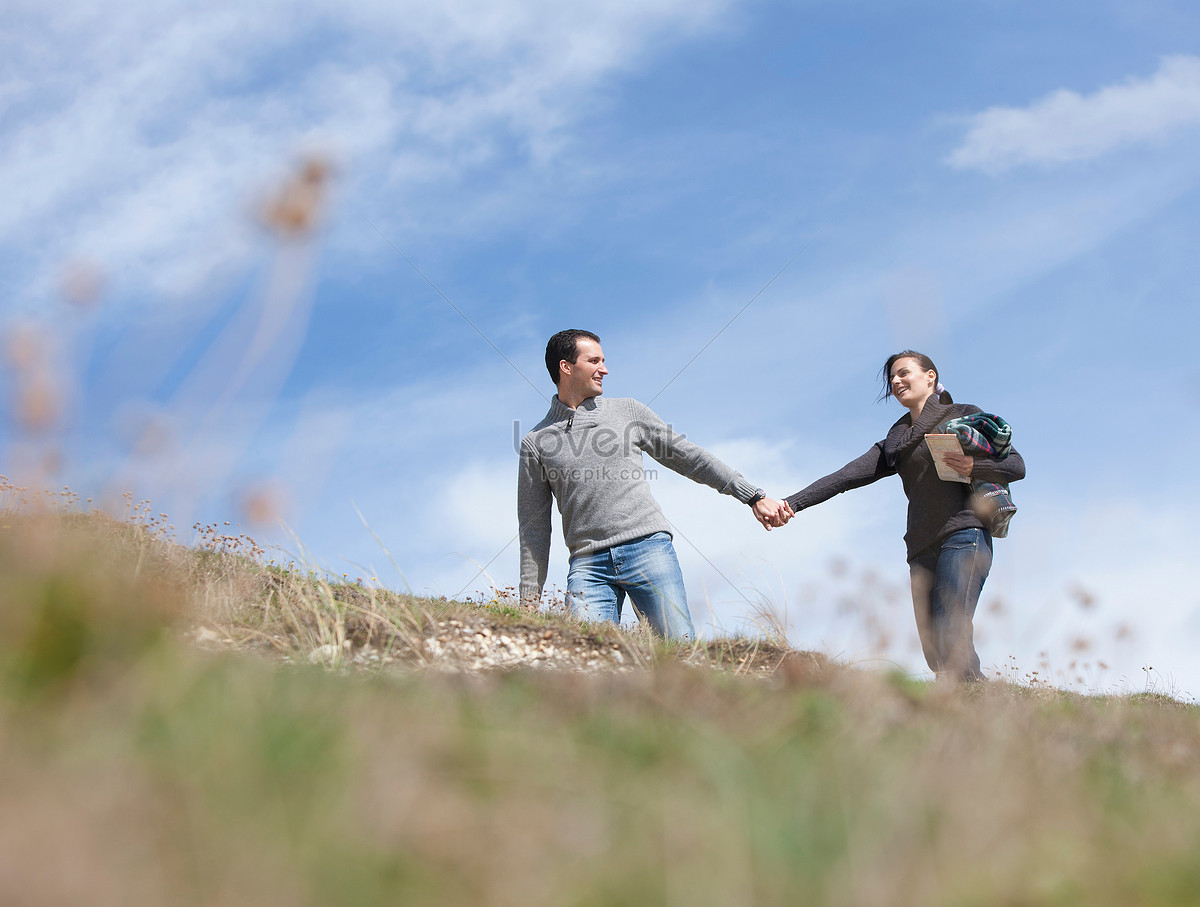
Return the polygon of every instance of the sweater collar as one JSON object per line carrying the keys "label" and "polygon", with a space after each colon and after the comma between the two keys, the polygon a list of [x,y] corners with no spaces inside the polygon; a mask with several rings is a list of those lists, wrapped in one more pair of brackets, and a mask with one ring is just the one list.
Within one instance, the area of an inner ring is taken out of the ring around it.
{"label": "sweater collar", "polygon": [[910,413],[903,416],[895,423],[884,442],[885,461],[892,469],[904,458],[910,455],[924,440],[924,436],[947,417],[950,404],[944,404],[932,396],[925,404],[919,417],[914,421]]}
{"label": "sweater collar", "polygon": [[578,408],[573,409],[562,402],[556,393],[552,398],[548,415],[553,422],[568,420],[580,413],[593,411],[598,407],[599,396],[588,398],[581,402]]}
{"label": "sweater collar", "polygon": [[936,426],[944,419],[950,404],[944,404],[934,395],[927,400],[919,417],[913,421],[914,428],[921,428],[928,432],[928,427]]}

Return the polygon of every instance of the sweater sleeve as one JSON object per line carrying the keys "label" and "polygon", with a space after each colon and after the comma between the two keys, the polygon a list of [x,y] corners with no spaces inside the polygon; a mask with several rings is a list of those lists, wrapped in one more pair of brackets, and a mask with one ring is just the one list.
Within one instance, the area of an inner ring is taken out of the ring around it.
{"label": "sweater sleeve", "polygon": [[705,449],[688,440],[676,432],[648,407],[635,400],[630,400],[633,422],[639,426],[637,445],[662,465],[696,482],[710,486],[723,494],[728,494],[747,504],[758,488],[746,480],[742,475]]}
{"label": "sweater sleeve", "polygon": [[1022,456],[1014,449],[1010,448],[1008,454],[1003,458],[999,458],[983,456],[975,458],[971,479],[998,484],[1008,484],[1024,478],[1026,474],[1026,468]]}
{"label": "sweater sleeve", "polygon": [[551,521],[552,491],[532,442],[527,438],[521,442],[517,496],[520,548],[520,574],[519,593],[521,601],[539,601],[546,582],[552,526]]}
{"label": "sweater sleeve", "polygon": [[815,481],[805,488],[785,499],[795,512],[821,503],[840,493],[870,484],[884,477],[895,474],[895,469],[888,467],[883,448],[884,442],[880,441],[864,454],[835,472]]}

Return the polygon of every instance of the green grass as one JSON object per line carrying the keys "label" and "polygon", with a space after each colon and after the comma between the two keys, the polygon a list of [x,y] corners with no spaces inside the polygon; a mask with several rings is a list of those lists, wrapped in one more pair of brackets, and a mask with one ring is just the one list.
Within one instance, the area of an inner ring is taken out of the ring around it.
{"label": "green grass", "polygon": [[[646,669],[620,675],[518,671],[446,676],[412,660],[403,671],[327,670],[305,664],[305,648],[323,638],[390,639],[399,647],[430,620],[485,618],[585,632],[592,629],[499,603],[488,607],[425,600],[268,569],[251,558],[181,549],[144,530],[100,520],[6,521],[0,544],[0,902],[108,904],[480,904],[484,905],[807,904],[985,905],[990,904],[1184,905],[1200,900],[1200,710],[1163,696],[1091,697],[997,683],[960,690],[814,661],[791,661],[767,676],[738,676],[733,669],[754,642],[732,639],[713,649],[661,646],[609,630],[621,645],[640,647]],[[237,635],[270,657],[197,651],[178,628],[198,620]]]}

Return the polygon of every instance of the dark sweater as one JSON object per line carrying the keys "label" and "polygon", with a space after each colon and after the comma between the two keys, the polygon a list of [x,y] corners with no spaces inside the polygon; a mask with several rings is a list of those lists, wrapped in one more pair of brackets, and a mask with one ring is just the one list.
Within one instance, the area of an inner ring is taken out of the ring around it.
{"label": "dark sweater", "polygon": [[[947,420],[982,411],[971,404],[945,404],[932,397],[926,403],[915,424],[907,413],[893,425],[884,439],[876,444],[865,454],[787,498],[787,502],[796,512],[823,502],[837,494],[870,484],[887,476],[899,473],[909,502],[905,540],[909,561],[925,548],[963,528],[985,528],[968,506],[970,484],[942,480],[938,478],[932,455],[924,441],[924,434],[935,433]],[[976,459],[971,478],[1001,484],[1017,481],[1025,476],[1025,462],[1014,448],[1003,460],[984,456]]]}

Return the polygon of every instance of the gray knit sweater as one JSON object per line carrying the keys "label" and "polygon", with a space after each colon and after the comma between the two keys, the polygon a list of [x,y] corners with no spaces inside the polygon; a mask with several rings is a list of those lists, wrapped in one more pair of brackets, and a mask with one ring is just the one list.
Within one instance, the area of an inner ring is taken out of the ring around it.
{"label": "gray knit sweater", "polygon": [[642,403],[630,398],[589,398],[573,410],[555,395],[545,418],[521,441],[518,492],[521,557],[520,594],[522,600],[539,599],[546,581],[551,533],[551,504],[557,498],[565,539],[572,558],[661,531],[672,531],[653,497],[643,469],[643,451],[667,468],[747,503],[757,488],[717,457],[673,431],[660,417]]}

